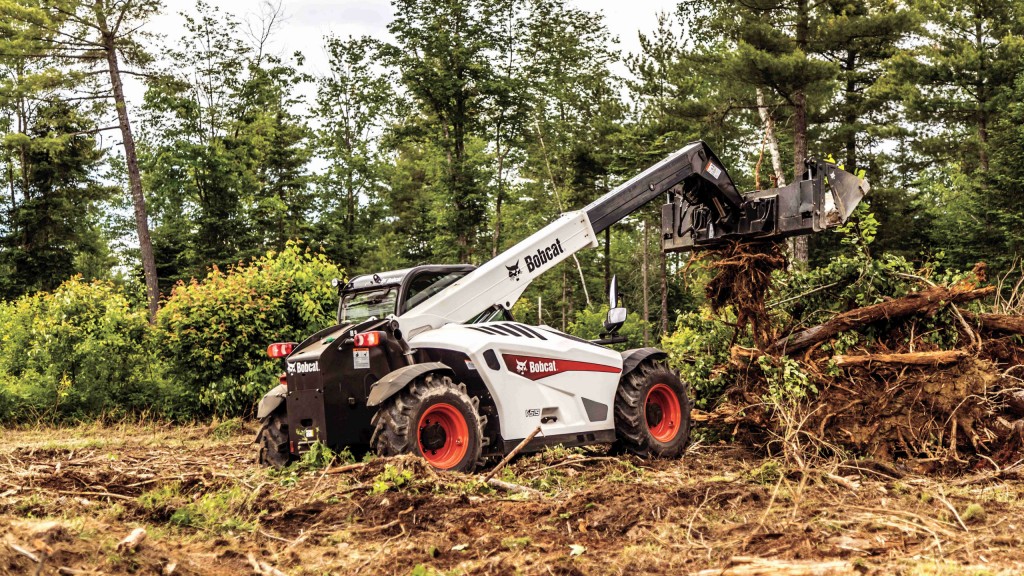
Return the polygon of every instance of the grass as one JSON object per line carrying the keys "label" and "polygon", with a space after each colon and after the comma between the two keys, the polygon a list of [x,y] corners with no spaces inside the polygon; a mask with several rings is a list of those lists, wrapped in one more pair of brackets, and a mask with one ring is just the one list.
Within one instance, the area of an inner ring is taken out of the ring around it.
{"label": "grass", "polygon": [[242,486],[235,486],[227,489],[205,494],[196,501],[177,509],[170,518],[171,524],[198,529],[214,533],[235,532],[239,531],[250,532],[255,530],[256,515],[251,509],[253,494]]}

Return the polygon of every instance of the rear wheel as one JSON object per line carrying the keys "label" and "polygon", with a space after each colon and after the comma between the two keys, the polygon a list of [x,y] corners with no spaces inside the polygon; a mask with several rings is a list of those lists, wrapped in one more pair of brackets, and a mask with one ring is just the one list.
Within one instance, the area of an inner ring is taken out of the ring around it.
{"label": "rear wheel", "polygon": [[469,398],[464,384],[454,384],[449,377],[430,373],[419,378],[380,407],[373,420],[374,430],[370,445],[378,454],[384,456],[411,453],[421,456],[436,469],[468,472],[473,470],[482,452],[483,426],[476,399]]}
{"label": "rear wheel", "polygon": [[279,409],[261,420],[261,426],[258,432],[256,440],[258,447],[258,463],[262,466],[281,468],[288,464],[291,459],[289,451],[289,439],[287,419],[283,410]]}
{"label": "rear wheel", "polygon": [[679,457],[684,452],[689,438],[691,406],[684,386],[678,377],[662,363],[648,360],[643,362],[621,380],[615,402],[615,420],[617,443],[628,451],[645,457],[668,458]]}

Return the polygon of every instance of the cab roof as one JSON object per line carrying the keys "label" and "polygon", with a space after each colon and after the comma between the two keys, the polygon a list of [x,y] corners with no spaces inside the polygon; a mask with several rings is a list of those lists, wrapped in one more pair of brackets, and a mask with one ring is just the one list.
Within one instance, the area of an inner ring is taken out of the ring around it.
{"label": "cab roof", "polygon": [[344,287],[345,291],[359,290],[376,287],[401,285],[405,279],[411,275],[422,271],[437,272],[451,272],[462,271],[469,272],[475,269],[475,266],[467,264],[460,264],[456,265],[424,265],[396,270],[357,276],[350,280]]}

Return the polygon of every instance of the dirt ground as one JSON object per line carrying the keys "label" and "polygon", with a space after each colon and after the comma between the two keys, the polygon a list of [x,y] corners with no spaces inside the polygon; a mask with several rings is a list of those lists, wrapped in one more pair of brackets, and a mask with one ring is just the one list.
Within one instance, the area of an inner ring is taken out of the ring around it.
{"label": "dirt ground", "polygon": [[[867,461],[835,463],[828,469],[796,471],[732,445],[695,442],[682,460],[650,462],[606,455],[603,451],[555,449],[518,459],[498,477],[532,490],[523,494],[495,490],[462,473],[437,475],[411,457],[317,467],[306,463],[278,473],[255,467],[251,425],[232,420],[217,425],[174,428],[156,424],[0,431],[0,574],[346,574],[846,574],[971,575],[1024,573],[1024,488],[1018,466],[958,477],[921,476]],[[141,526],[146,532],[140,543],[119,545],[119,541]]]}

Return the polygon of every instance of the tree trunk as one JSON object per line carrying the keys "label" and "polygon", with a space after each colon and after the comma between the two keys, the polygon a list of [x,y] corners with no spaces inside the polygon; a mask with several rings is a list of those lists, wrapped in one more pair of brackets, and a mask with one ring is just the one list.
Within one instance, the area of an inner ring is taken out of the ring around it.
{"label": "tree trunk", "polygon": [[[794,174],[793,181],[798,182],[803,174],[805,161],[807,154],[807,121],[806,94],[802,86],[792,94],[792,101],[794,108]],[[809,40],[809,0],[798,0],[797,7],[796,36],[795,40],[798,48],[806,54]],[[806,264],[809,258],[808,239],[805,235],[793,238],[792,247],[792,261]]]}
{"label": "tree trunk", "polygon": [[643,317],[644,323],[643,342],[645,347],[649,345],[649,328],[648,324],[649,318],[649,302],[648,259],[649,227],[645,218],[643,225],[642,284],[643,300]]}
{"label": "tree trunk", "polygon": [[157,273],[148,224],[148,218],[136,152],[136,148],[129,120],[120,74],[118,58],[114,34],[107,27],[106,15],[102,11],[102,5],[97,1],[95,13],[103,36],[102,40],[106,54],[114,99],[124,146],[126,164],[138,236],[149,307],[149,321],[154,323],[159,305],[159,291]]}
{"label": "tree trunk", "polygon": [[1012,315],[985,313],[976,314],[968,311],[961,311],[964,317],[978,324],[986,330],[998,332],[1004,332],[1012,334],[1024,335],[1024,317]]}
{"label": "tree trunk", "polygon": [[772,354],[789,354],[827,340],[843,331],[863,327],[872,323],[884,320],[889,321],[915,314],[930,314],[949,303],[958,303],[979,299],[990,295],[996,290],[992,286],[976,289],[948,288],[941,285],[901,297],[841,313],[825,323],[800,331],[778,340],[769,347],[768,352]]}
{"label": "tree trunk", "polygon": [[[611,279],[610,250],[610,227],[605,229],[604,256],[604,291],[606,295],[610,288]],[[609,303],[609,307],[615,307],[615,303]]]}
{"label": "tree trunk", "polygon": [[661,251],[660,256],[661,275],[660,282],[661,299],[660,304],[661,313],[660,322],[660,334],[663,339],[668,333],[669,328],[668,313],[668,293],[667,254]]}
{"label": "tree trunk", "polygon": [[781,187],[785,186],[786,181],[783,169],[777,136],[775,130],[774,120],[771,115],[766,104],[763,88],[757,88],[756,93],[759,115],[764,126],[766,138],[766,143],[769,149],[773,170],[775,177],[775,187]]}
{"label": "tree trunk", "polygon": [[857,132],[848,128],[855,126],[858,119],[855,114],[851,99],[855,98],[857,86],[853,74],[856,67],[857,53],[848,49],[844,65],[847,76],[845,91],[847,110],[845,121],[847,128],[847,132],[845,145],[846,151],[845,166],[845,170],[851,173],[856,174],[858,160],[857,145]]}
{"label": "tree trunk", "polygon": [[492,239],[492,258],[497,256],[500,243],[501,221],[501,212],[503,200],[503,155],[500,150],[500,140],[497,144],[498,167],[497,180],[497,188],[494,221],[494,227]]}
{"label": "tree trunk", "polygon": [[[794,116],[794,182],[799,181],[803,173],[807,150],[807,141],[806,94],[801,90],[794,94],[793,99],[795,107]],[[807,264],[809,257],[808,240],[807,236],[799,236],[792,238],[792,261]]]}

